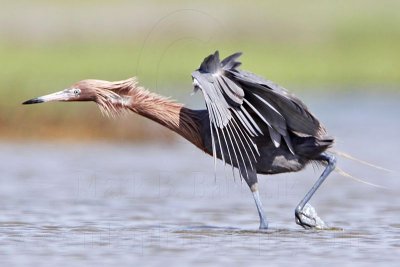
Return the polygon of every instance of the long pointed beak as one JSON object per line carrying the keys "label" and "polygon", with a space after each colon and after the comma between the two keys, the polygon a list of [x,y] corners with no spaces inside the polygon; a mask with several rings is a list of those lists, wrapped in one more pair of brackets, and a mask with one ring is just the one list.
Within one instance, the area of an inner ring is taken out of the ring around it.
{"label": "long pointed beak", "polygon": [[55,101],[66,101],[71,97],[69,93],[65,90],[63,91],[62,91],[47,95],[32,99],[26,101],[22,103],[23,105],[32,104],[42,103],[46,102]]}

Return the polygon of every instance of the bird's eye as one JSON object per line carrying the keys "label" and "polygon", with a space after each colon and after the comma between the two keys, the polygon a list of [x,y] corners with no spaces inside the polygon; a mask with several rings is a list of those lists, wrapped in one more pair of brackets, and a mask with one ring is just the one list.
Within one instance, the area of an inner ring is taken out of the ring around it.
{"label": "bird's eye", "polygon": [[73,92],[77,97],[81,92],[81,90],[79,89],[74,89]]}

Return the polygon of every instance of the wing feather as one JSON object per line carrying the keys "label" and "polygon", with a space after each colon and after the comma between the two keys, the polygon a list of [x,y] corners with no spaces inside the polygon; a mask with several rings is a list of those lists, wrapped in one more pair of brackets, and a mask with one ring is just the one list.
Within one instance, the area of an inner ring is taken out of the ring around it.
{"label": "wing feather", "polygon": [[225,73],[228,77],[235,81],[248,91],[258,95],[261,98],[267,101],[285,118],[287,127],[293,131],[312,136],[322,136],[326,134],[326,132],[324,128],[302,101],[282,87],[271,81],[262,78],[250,72],[235,69]]}
{"label": "wing feather", "polygon": [[301,101],[282,87],[270,81],[251,73],[237,69],[241,64],[237,60],[242,53],[236,53],[220,61],[218,50],[215,53],[205,58],[199,69],[191,73],[194,81],[195,90],[200,89],[203,94],[208,112],[210,123],[213,155],[216,159],[219,150],[222,161],[238,168],[241,177],[247,178],[250,170],[254,170],[259,155],[258,148],[255,142],[255,137],[269,136],[270,141],[266,138],[264,142],[272,142],[275,147],[280,147],[284,141],[291,153],[295,154],[291,141],[290,132],[316,136],[320,135],[325,132],[324,128]]}
{"label": "wing feather", "polygon": [[235,109],[233,109],[232,112],[236,115],[239,120],[241,124],[247,131],[252,137],[256,136],[257,134],[253,126],[244,118],[242,117],[244,116],[243,113]]}

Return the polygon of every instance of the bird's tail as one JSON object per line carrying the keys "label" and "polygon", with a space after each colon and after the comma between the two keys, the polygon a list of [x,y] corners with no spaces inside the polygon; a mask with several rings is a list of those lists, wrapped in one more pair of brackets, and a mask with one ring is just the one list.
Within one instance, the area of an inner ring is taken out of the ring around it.
{"label": "bird's tail", "polygon": [[[334,150],[330,150],[330,152],[338,156],[340,156],[367,166],[383,171],[388,172],[393,172],[395,171],[373,164],[368,162],[357,158],[346,153],[341,151]],[[375,187],[379,188],[388,189],[387,187],[369,182],[368,182],[363,179],[354,176],[337,167],[336,167],[335,171],[341,175],[345,177],[349,178],[361,183]]]}

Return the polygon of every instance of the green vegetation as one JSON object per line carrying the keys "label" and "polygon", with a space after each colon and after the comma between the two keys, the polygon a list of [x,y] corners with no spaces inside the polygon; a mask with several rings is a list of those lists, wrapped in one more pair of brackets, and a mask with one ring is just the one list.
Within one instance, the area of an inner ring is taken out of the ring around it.
{"label": "green vegetation", "polygon": [[239,44],[224,43],[202,47],[194,45],[177,44],[173,47],[168,47],[168,44],[158,44],[152,47],[147,46],[144,50],[137,44],[82,44],[66,46],[36,47],[0,47],[0,57],[5,67],[0,69],[0,87],[13,89],[11,94],[24,93],[33,90],[40,93],[39,86],[44,89],[55,89],[65,86],[77,80],[89,77],[106,79],[110,80],[121,79],[134,75],[138,75],[143,83],[150,87],[174,84],[182,84],[187,85],[191,83],[190,73],[198,67],[204,57],[219,48],[222,57],[239,50],[244,52],[242,58],[243,68],[257,73],[284,84],[299,85],[303,88],[323,85],[362,86],[371,84],[386,85],[393,85],[400,82],[400,72],[399,42],[389,43],[372,42],[360,45],[355,44],[337,43],[294,45],[260,43],[254,44],[243,43]]}
{"label": "green vegetation", "polygon": [[[12,2],[5,1],[0,15],[5,23],[0,24],[0,137],[81,136],[88,138],[114,137],[124,139],[136,138],[149,135],[148,123],[137,119],[130,132],[122,129],[118,134],[109,123],[122,125],[124,120],[115,123],[101,117],[93,107],[79,104],[63,105],[47,105],[26,108],[19,105],[23,100],[62,89],[81,79],[94,78],[109,80],[118,80],[137,75],[142,85],[161,94],[176,96],[191,90],[191,72],[198,67],[204,57],[218,49],[223,57],[238,50],[244,52],[242,58],[243,68],[259,74],[287,87],[293,91],[306,90],[328,91],[333,90],[399,90],[400,71],[400,5],[398,1],[311,1],[308,6],[295,1],[259,1],[252,5],[239,2],[234,5],[220,2],[217,9],[210,4],[188,6],[180,1],[173,1],[166,5],[163,1],[154,1],[141,6],[129,1],[119,1],[112,4],[106,1],[90,1],[81,6],[78,1],[60,1],[56,3],[43,0],[34,5],[28,0],[24,5],[25,14],[14,20],[12,12],[21,8]],[[105,23],[112,31],[102,28],[104,10],[122,11],[132,7],[132,17],[125,18],[130,24],[125,27],[124,13]],[[72,17],[59,13],[60,19],[47,15],[40,7],[48,7],[56,13],[60,11],[70,12]],[[88,20],[94,24],[85,28],[78,25]],[[29,7],[41,14],[40,19],[37,15],[29,13]],[[52,33],[51,23],[60,23],[55,26],[56,32]],[[144,15],[139,12],[141,8],[149,11]],[[47,125],[38,128],[37,124]]]}

